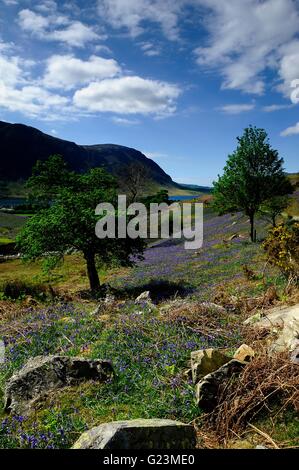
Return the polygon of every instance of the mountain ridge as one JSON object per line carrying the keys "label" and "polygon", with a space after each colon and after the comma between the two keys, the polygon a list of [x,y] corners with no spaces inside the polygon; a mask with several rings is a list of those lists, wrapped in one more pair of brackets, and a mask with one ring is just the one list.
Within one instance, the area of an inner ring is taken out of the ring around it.
{"label": "mountain ridge", "polygon": [[45,133],[33,127],[18,123],[14,124],[0,121],[0,180],[10,181],[25,180],[31,175],[32,168],[37,160],[45,160],[52,154],[61,154],[73,170],[79,172],[84,172],[91,168],[102,166],[116,176],[119,176],[126,166],[137,163],[145,167],[148,176],[149,186],[181,188],[179,184],[175,183],[169,175],[155,162],[136,149],[122,145],[112,144],[79,145],[74,142],[58,138]]}

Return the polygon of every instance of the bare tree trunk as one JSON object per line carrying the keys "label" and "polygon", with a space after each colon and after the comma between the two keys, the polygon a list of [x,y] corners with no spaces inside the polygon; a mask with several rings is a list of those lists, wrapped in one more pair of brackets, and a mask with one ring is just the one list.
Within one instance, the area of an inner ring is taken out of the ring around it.
{"label": "bare tree trunk", "polygon": [[87,271],[90,287],[91,290],[94,291],[98,290],[100,287],[100,282],[95,262],[95,257],[94,253],[88,253],[84,255],[84,256],[87,266]]}
{"label": "bare tree trunk", "polygon": [[250,237],[252,242],[253,242],[257,241],[255,239],[256,237],[254,227],[254,213],[250,213],[249,215],[250,221]]}

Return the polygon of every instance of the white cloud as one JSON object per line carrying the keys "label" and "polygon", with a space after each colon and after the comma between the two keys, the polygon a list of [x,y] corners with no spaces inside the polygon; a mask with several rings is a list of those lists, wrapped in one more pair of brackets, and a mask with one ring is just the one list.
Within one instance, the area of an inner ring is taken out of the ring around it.
{"label": "white cloud", "polygon": [[144,22],[147,20],[153,22],[159,23],[165,35],[172,40],[178,38],[178,15],[181,10],[181,6],[185,2],[181,0],[121,0],[98,0],[98,10],[102,18],[116,28],[125,28],[133,38],[144,32]]}
{"label": "white cloud", "polygon": [[150,57],[155,56],[159,56],[161,52],[160,53],[160,49],[153,44],[149,42],[143,42],[145,43],[141,43],[140,46],[144,54],[145,55]]}
{"label": "white cloud", "polygon": [[264,106],[263,109],[263,111],[268,113],[272,112],[281,111],[279,110],[289,109],[293,107],[295,105],[291,104],[288,105],[286,104],[281,105],[274,104],[272,105]]}
{"label": "white cloud", "polygon": [[13,57],[9,58],[2,55],[0,55],[0,84],[9,84],[13,85],[18,82],[21,78],[22,74],[22,71],[20,67],[20,59],[17,57]]}
{"label": "white cloud", "polygon": [[104,80],[100,82],[94,82],[85,88],[77,91],[74,95],[74,103],[77,107],[92,112],[111,112],[119,114],[152,114],[158,116],[165,116],[174,113],[176,109],[176,101],[181,91],[178,86],[164,82],[155,81],[141,78],[137,76],[129,76],[125,77]]}
{"label": "white cloud", "polygon": [[18,20],[20,25],[23,30],[38,34],[43,34],[45,30],[50,24],[50,18],[45,17],[32,11],[28,9],[24,9],[19,12],[18,16]]}
{"label": "white cloud", "polygon": [[291,0],[228,0],[221,2],[214,0],[197,0],[198,5],[207,8],[210,14],[205,17],[204,24],[209,34],[207,46],[198,47],[195,51],[199,65],[219,69],[223,77],[222,88],[231,89],[236,89],[255,94],[262,94],[265,87],[265,82],[262,74],[268,67],[277,68],[281,59],[283,60],[283,47],[293,40],[299,29],[299,16],[296,3]]}
{"label": "white cloud", "polygon": [[244,112],[253,111],[251,110],[255,109],[255,104],[232,104],[228,105],[225,105],[221,107],[217,108],[219,110],[227,114],[239,114]]}
{"label": "white cloud", "polygon": [[[191,12],[193,25],[197,24],[200,31],[204,29],[207,33],[207,38],[201,38],[202,44],[195,49],[197,63],[202,67],[210,68],[220,73],[222,77],[222,89],[240,90],[244,92],[259,95],[263,94],[267,85],[264,74],[269,68],[277,72],[282,81],[285,94],[289,94],[290,81],[295,78],[299,78],[299,60],[298,43],[295,39],[299,30],[299,21],[298,2],[291,0],[180,0],[98,0],[98,10],[102,18],[115,28],[125,28],[132,37],[138,36],[151,29],[151,23],[159,24],[163,32],[168,39],[179,39],[184,18]],[[156,48],[143,49],[146,55],[157,55],[160,51]]]}
{"label": "white cloud", "polygon": [[143,151],[144,154],[149,158],[153,160],[166,159],[170,158],[171,157],[167,154],[158,152],[151,152]]}
{"label": "white cloud", "polygon": [[37,86],[25,86],[21,88],[15,88],[0,82],[0,106],[10,111],[14,112],[18,111],[32,117],[39,117],[43,119],[50,117],[53,112],[61,113],[61,109],[67,105],[68,99],[59,95],[52,94]]}
{"label": "white cloud", "polygon": [[281,132],[281,136],[285,137],[299,134],[299,122],[298,122],[293,126],[289,127],[283,131]]}
{"label": "white cloud", "polygon": [[92,27],[84,25],[81,21],[70,21],[66,16],[54,14],[55,13],[45,16],[28,9],[22,9],[18,15],[18,21],[20,26],[24,31],[29,32],[41,40],[54,41],[58,41],[73,47],[84,47],[86,43],[100,39],[103,39],[103,36],[99,36],[93,29]]}
{"label": "white cloud", "polygon": [[3,3],[8,6],[15,5],[19,4],[18,3],[18,0],[2,0]]}
{"label": "white cloud", "polygon": [[78,47],[83,47],[86,43],[100,38],[100,36],[96,33],[89,27],[78,21],[71,23],[67,28],[53,31],[50,35],[50,38],[55,41],[66,43],[71,46]]}
{"label": "white cloud", "polygon": [[57,8],[57,3],[53,0],[44,0],[40,2],[35,6],[36,10],[40,11],[48,14],[50,11],[51,13],[56,12]]}
{"label": "white cloud", "polygon": [[112,120],[115,123],[121,125],[128,126],[132,125],[136,125],[140,123],[141,122],[136,119],[130,119],[119,117],[113,117]]}
{"label": "white cloud", "polygon": [[293,90],[291,86],[292,81],[299,78],[299,40],[294,40],[282,48],[282,57],[279,66],[279,74],[282,81],[281,85],[277,88],[287,97],[291,97],[290,96]]}
{"label": "white cloud", "polygon": [[59,88],[72,89],[78,85],[113,77],[120,73],[120,67],[114,59],[107,59],[95,56],[91,56],[88,60],[84,61],[75,57],[72,55],[54,55],[48,59],[46,70],[43,82],[48,88]]}

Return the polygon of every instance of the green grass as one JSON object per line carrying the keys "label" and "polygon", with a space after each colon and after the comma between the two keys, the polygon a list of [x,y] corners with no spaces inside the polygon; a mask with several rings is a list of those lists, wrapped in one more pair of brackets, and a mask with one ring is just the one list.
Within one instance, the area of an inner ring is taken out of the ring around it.
{"label": "green grass", "polygon": [[[17,417],[3,417],[4,424],[0,425],[0,447],[69,447],[83,430],[87,427],[113,420],[140,418],[170,418],[188,422],[197,417],[199,412],[194,400],[194,387],[183,373],[187,369],[191,350],[209,346],[234,347],[241,342],[237,328],[230,338],[200,336],[180,323],[170,322],[159,316],[158,312],[144,306],[137,306],[132,302],[121,308],[106,322],[73,305],[55,305],[47,309],[29,313],[10,326],[10,322],[2,322],[0,331],[7,345],[7,363],[0,373],[0,383],[3,389],[4,384],[14,371],[19,369],[29,357],[44,354],[62,353],[73,356],[80,355],[111,360],[117,374],[112,382],[105,384],[87,383],[79,387],[66,388],[47,398],[46,402],[41,402],[29,418]],[[31,436],[22,440],[21,435]]]}
{"label": "green grass", "polygon": [[[192,350],[213,347],[234,349],[242,343],[239,324],[242,320],[238,315],[229,315],[221,320],[219,328],[225,327],[226,336],[209,336],[194,331],[181,323],[166,321],[157,309],[149,309],[146,305],[138,306],[129,301],[98,317],[89,313],[95,306],[78,300],[76,304],[52,304],[29,309],[19,317],[0,319],[0,336],[6,340],[7,363],[0,370],[0,396],[9,377],[31,357],[42,354],[56,354],[78,355],[93,358],[110,359],[115,367],[116,377],[110,384],[86,383],[77,387],[69,387],[49,395],[46,400],[39,402],[29,417],[8,417],[3,415],[0,419],[0,448],[25,447],[52,447],[65,448],[70,447],[82,431],[95,425],[114,420],[140,418],[169,418],[189,422],[198,417],[200,410],[195,406],[194,387],[184,375]],[[127,297],[134,297],[149,285],[152,292],[166,294],[166,298],[176,294],[178,286],[191,288],[189,296],[197,301],[203,299],[211,300],[219,287],[234,295],[261,295],[271,285],[276,285],[282,292],[286,282],[271,268],[267,269],[265,280],[262,276],[265,261],[260,244],[251,244],[246,239],[225,243],[224,239],[236,232],[246,235],[248,228],[246,220],[233,224],[239,216],[218,218],[211,211],[206,210],[207,229],[205,233],[205,244],[201,253],[186,252],[181,246],[162,246],[149,250],[145,262],[131,269],[101,271],[101,281],[107,281]],[[7,286],[20,286],[9,297],[19,300],[28,295],[34,295],[50,284],[76,299],[79,291],[88,287],[84,261],[81,255],[67,255],[64,263],[50,275],[41,272],[41,263],[24,264],[19,259],[2,263],[0,271],[0,290],[3,294]],[[3,213],[1,237],[9,238],[11,229],[7,229],[8,223],[13,223],[15,232],[20,228],[17,217]],[[250,281],[245,278],[242,268],[245,264],[256,272],[256,278]],[[296,421],[290,417],[289,434],[296,432]],[[264,224],[260,222],[259,233],[262,238],[265,229]],[[281,439],[285,438],[281,427]]]}
{"label": "green grass", "polygon": [[14,241],[8,238],[2,237],[0,237],[0,245],[5,245],[9,244],[13,242]]}

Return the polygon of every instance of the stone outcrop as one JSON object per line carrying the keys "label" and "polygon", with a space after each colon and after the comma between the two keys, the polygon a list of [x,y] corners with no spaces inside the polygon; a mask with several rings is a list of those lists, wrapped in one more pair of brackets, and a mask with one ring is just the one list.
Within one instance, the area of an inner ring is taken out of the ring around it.
{"label": "stone outcrop", "polygon": [[277,333],[278,337],[270,344],[270,352],[293,351],[299,346],[299,303],[298,305],[287,307],[277,307],[257,314],[247,319],[243,324],[251,325],[256,328],[264,328]]}
{"label": "stone outcrop", "polygon": [[219,351],[220,350],[209,348],[211,349],[207,349],[196,351],[191,352],[191,360],[192,380],[195,385],[203,376],[204,376],[218,369],[222,366],[230,361],[230,358]]}
{"label": "stone outcrop", "polygon": [[215,406],[217,402],[217,397],[220,384],[225,380],[232,377],[234,375],[239,375],[242,370],[246,365],[248,363],[243,362],[233,359],[221,367],[217,370],[205,376],[202,380],[197,383],[196,388],[196,401],[198,405],[202,410],[207,411],[211,411]]}
{"label": "stone outcrop", "polygon": [[90,360],[85,358],[61,356],[38,356],[29,360],[22,369],[12,376],[6,385],[5,392],[5,410],[17,413],[26,413],[30,408],[34,401],[49,391],[72,385],[76,385],[84,381],[93,380],[101,382],[105,382],[113,376],[113,369],[110,361],[96,360]]}
{"label": "stone outcrop", "polygon": [[196,444],[196,435],[194,427],[180,422],[163,419],[139,419],[128,421],[117,421],[100,425],[89,430],[81,435],[74,445],[72,449],[164,449],[194,449]]}
{"label": "stone outcrop", "polygon": [[240,361],[250,362],[253,358],[255,354],[253,349],[249,346],[245,344],[242,344],[235,353],[234,355],[234,359],[236,359]]}

